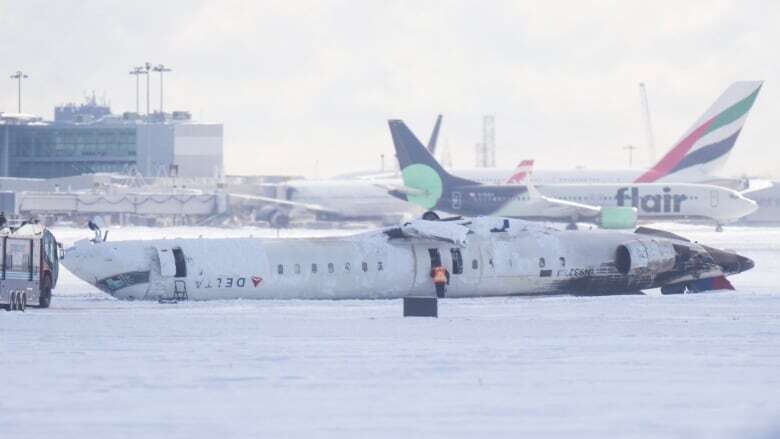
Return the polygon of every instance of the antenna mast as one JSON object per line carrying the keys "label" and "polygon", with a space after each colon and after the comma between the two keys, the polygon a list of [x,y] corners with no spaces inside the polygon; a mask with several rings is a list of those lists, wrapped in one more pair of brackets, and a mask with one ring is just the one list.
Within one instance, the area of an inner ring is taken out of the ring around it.
{"label": "antenna mast", "polygon": [[482,142],[476,144],[476,166],[486,168],[491,167],[495,167],[495,117],[492,115],[485,115],[483,118],[483,131]]}

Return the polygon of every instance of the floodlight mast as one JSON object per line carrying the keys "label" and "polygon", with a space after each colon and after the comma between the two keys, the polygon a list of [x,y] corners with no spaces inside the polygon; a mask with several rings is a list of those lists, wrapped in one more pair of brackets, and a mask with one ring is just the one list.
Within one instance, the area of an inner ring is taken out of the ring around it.
{"label": "floodlight mast", "polygon": [[148,71],[144,69],[144,66],[133,67],[133,69],[128,73],[136,77],[136,113],[140,115],[140,85],[139,76],[144,74],[148,75]]}
{"label": "floodlight mast", "polygon": [[18,113],[22,113],[22,105],[21,88],[22,80],[28,78],[28,75],[19,70],[9,77],[12,79],[16,79],[18,82]]}
{"label": "floodlight mast", "polygon": [[146,62],[143,67],[146,75],[146,115],[148,116],[150,113],[150,75],[149,73],[152,67],[150,63]]}
{"label": "floodlight mast", "polygon": [[164,73],[172,71],[171,69],[167,67],[162,64],[160,64],[152,68],[152,71],[159,72],[160,76],[160,113],[164,115],[163,98],[163,75]]}

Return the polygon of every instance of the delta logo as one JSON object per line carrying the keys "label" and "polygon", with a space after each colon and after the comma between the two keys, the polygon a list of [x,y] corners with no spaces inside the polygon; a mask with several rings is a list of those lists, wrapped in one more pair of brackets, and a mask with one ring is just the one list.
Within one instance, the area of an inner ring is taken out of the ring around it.
{"label": "delta logo", "polygon": [[663,194],[645,195],[641,195],[638,187],[622,187],[617,190],[615,198],[619,207],[629,206],[634,207],[643,212],[652,213],[679,213],[681,209],[681,205],[689,198],[685,195],[672,193],[669,187],[662,188]]}

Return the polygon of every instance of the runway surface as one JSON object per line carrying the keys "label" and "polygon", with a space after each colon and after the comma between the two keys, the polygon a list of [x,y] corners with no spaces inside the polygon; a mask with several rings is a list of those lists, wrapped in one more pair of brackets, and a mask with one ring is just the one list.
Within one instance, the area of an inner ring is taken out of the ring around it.
{"label": "runway surface", "polygon": [[[50,309],[0,314],[0,438],[151,437],[181,438],[282,437],[607,437],[776,437],[780,432],[780,303],[780,229],[731,227],[719,234],[704,226],[660,225],[667,229],[710,245],[734,249],[757,261],[755,270],[732,278],[737,292],[662,297],[654,290],[644,296],[469,299],[441,301],[439,319],[402,319],[400,301],[226,301],[167,304],[116,301],[64,272]],[[112,229],[108,239],[170,236],[266,236],[276,232],[257,229],[228,230],[195,228],[157,229]],[[55,229],[55,234],[66,243],[89,235],[85,230]],[[320,234],[333,232],[296,231],[285,234]]]}

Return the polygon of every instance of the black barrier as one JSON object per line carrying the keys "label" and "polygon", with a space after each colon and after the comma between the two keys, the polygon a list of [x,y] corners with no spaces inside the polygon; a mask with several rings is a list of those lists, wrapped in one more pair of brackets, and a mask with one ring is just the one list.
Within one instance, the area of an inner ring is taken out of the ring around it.
{"label": "black barrier", "polygon": [[403,298],[403,313],[404,317],[438,317],[438,300],[436,297],[424,296],[409,296]]}

